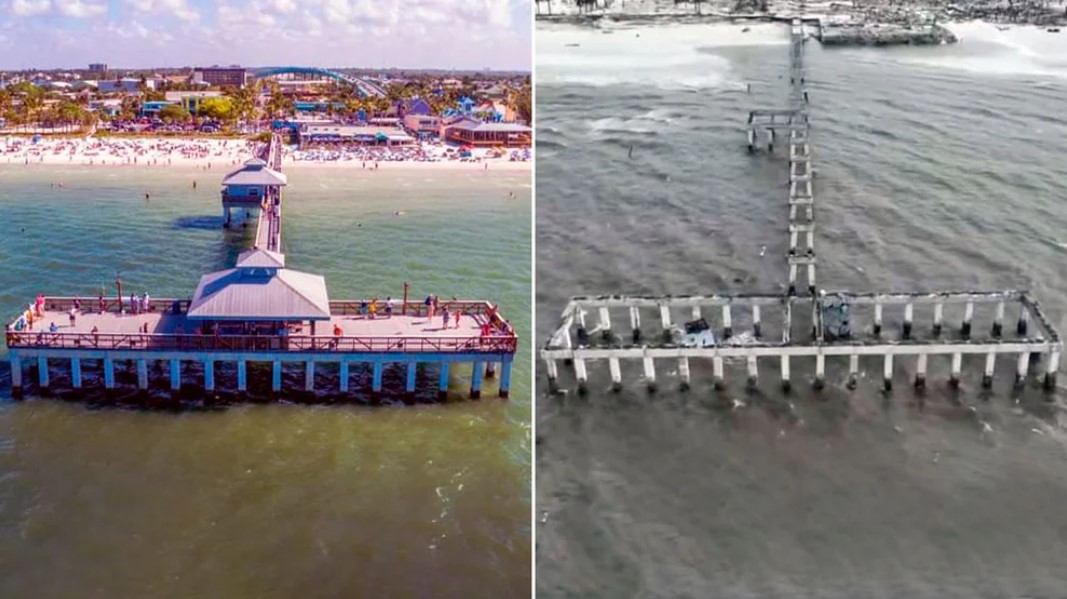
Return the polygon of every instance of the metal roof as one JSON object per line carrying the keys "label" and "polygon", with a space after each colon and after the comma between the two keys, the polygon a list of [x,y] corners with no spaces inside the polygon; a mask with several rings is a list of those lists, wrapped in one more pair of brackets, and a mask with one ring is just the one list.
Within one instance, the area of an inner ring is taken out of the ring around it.
{"label": "metal roof", "polygon": [[287,321],[326,320],[330,318],[329,302],[324,277],[317,275],[281,268],[277,270],[267,269],[235,268],[202,275],[186,317],[192,320],[264,320]]}
{"label": "metal roof", "polygon": [[514,123],[483,122],[466,119],[453,124],[446,125],[450,128],[455,128],[473,131],[488,132],[523,133],[530,132],[532,128]]}
{"label": "metal roof", "polygon": [[265,162],[257,158],[253,158],[245,163],[242,167],[227,174],[222,183],[224,186],[233,185],[278,186],[287,186],[287,175],[267,167]]}
{"label": "metal roof", "polygon": [[236,268],[285,268],[285,257],[282,253],[264,249],[252,248],[254,249],[243,252],[237,257]]}

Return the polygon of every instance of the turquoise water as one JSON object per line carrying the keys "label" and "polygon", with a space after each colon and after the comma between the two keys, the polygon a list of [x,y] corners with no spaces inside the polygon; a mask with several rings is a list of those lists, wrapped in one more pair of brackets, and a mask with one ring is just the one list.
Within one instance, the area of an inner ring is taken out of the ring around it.
{"label": "turquoise water", "polygon": [[[291,170],[285,199],[283,241],[289,267],[325,275],[331,299],[401,295],[403,281],[411,282],[410,295],[490,299],[516,327],[521,338],[510,401],[461,399],[470,371],[453,376],[453,395],[447,403],[403,407],[247,405],[211,413],[166,413],[87,409],[84,405],[42,400],[0,404],[0,561],[8,572],[0,581],[0,596],[75,597],[157,596],[289,597],[294,596],[526,596],[530,588],[530,173],[399,169],[374,172],[303,168]],[[6,320],[37,294],[94,296],[119,276],[125,289],[158,297],[189,297],[202,273],[228,267],[251,239],[252,230],[223,232],[217,170],[0,167],[0,312]],[[0,364],[0,398],[11,395],[7,363]]]}

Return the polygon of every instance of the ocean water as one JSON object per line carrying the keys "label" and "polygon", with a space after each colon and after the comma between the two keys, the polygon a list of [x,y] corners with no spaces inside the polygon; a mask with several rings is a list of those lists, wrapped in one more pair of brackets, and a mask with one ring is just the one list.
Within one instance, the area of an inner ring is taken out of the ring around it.
{"label": "ocean water", "polygon": [[[361,405],[238,405],[210,413],[91,409],[84,404],[37,399],[11,403],[8,364],[0,365],[0,597],[415,597],[528,596],[530,587],[530,336],[530,173],[396,169],[375,172],[301,168],[288,173],[283,241],[290,267],[325,274],[331,298],[400,297],[404,280],[412,282],[411,294],[496,300],[522,336],[510,400],[463,400],[470,372],[453,374],[453,395],[447,403],[372,407]],[[126,288],[158,297],[190,295],[201,273],[228,267],[251,239],[252,230],[223,232],[217,170],[11,167],[0,168],[0,313],[12,316],[38,293],[93,296],[120,275]],[[220,388],[232,383],[232,372],[219,373]],[[324,372],[319,384],[336,383],[335,374]],[[419,381],[419,391],[432,389],[435,381]]]}
{"label": "ocean water", "polygon": [[[537,590],[541,597],[841,597],[1063,597],[1067,585],[1062,556],[1067,549],[1067,436],[1063,385],[1050,397],[1034,387],[1012,392],[1009,361],[1001,361],[992,393],[981,392],[981,363],[965,361],[961,391],[949,390],[947,361],[931,361],[927,391],[921,397],[905,382],[914,372],[911,360],[898,365],[894,392],[882,394],[880,368],[864,372],[856,391],[846,390],[847,369],[829,364],[826,390],[811,391],[812,365],[793,373],[794,391],[783,396],[775,376],[765,376],[755,392],[745,392],[743,375],[729,378],[726,392],[713,392],[710,367],[693,365],[693,390],[681,394],[665,375],[655,396],[647,395],[632,368],[624,368],[625,390],[611,394],[607,365],[590,366],[590,394],[580,399],[568,374],[563,397],[537,396]],[[537,338],[546,340],[569,296],[599,293],[668,294],[783,290],[786,282],[787,164],[781,153],[747,155],[745,121],[749,108],[783,106],[788,92],[788,31],[756,26],[746,34],[717,25],[605,26],[595,30],[539,24],[537,35]],[[929,48],[823,50],[811,41],[806,56],[816,183],[820,287],[852,290],[1031,289],[1060,331],[1067,329],[1067,209],[1064,203],[1067,73],[1061,70],[1064,42],[1050,50],[1043,30],[1006,33],[967,24],[962,45]]]}

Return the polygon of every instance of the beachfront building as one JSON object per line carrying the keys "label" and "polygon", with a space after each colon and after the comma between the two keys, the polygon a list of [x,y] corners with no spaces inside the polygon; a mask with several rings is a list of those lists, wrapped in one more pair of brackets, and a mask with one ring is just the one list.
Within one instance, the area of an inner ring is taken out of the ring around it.
{"label": "beachfront building", "polygon": [[248,78],[248,73],[246,68],[235,66],[225,67],[213,66],[211,67],[201,67],[194,70],[193,81],[205,83],[209,85],[222,87],[229,86],[241,88],[245,85]]}
{"label": "beachfront building", "polygon": [[531,128],[517,123],[495,122],[486,122],[466,117],[458,117],[440,124],[440,136],[443,141],[479,147],[529,147],[531,143]]}
{"label": "beachfront building", "polygon": [[403,121],[405,129],[412,135],[417,138],[426,138],[435,137],[439,134],[441,121],[441,117],[434,115],[412,114],[406,114]]}
{"label": "beachfront building", "polygon": [[219,97],[225,94],[220,91],[172,91],[165,93],[165,99],[167,103],[180,105],[191,114],[198,114],[201,102],[208,98]]}
{"label": "beachfront building", "polygon": [[318,148],[333,148],[357,145],[382,146],[402,146],[415,144],[415,139],[402,130],[394,126],[353,126],[333,124],[329,125],[309,125],[302,127],[299,133],[299,149]]}
{"label": "beachfront building", "polygon": [[95,75],[102,75],[108,73],[108,65],[105,63],[90,63],[88,66],[88,71]]}

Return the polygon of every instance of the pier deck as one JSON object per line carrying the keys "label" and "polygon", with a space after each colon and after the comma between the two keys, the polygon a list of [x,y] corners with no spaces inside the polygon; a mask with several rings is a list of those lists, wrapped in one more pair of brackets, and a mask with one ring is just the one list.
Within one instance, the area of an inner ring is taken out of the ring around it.
{"label": "pier deck", "polygon": [[[375,318],[359,314],[359,302],[331,302],[331,319],[316,323],[314,333],[308,324],[290,325],[284,338],[273,331],[261,331],[256,334],[242,334],[237,327],[228,331],[224,328],[220,335],[196,333],[202,323],[189,320],[184,312],[172,313],[174,302],[187,307],[188,300],[152,299],[149,312],[118,312],[114,300],[110,309],[103,312],[85,307],[76,313],[75,324],[69,324],[69,311],[73,306],[73,298],[47,298],[43,315],[37,319],[33,330],[7,331],[7,347],[164,350],[181,349],[229,350],[244,349],[278,350],[282,349],[348,352],[434,351],[441,352],[495,352],[513,350],[515,343],[514,333],[499,316],[489,317],[490,305],[484,302],[462,301],[441,303],[442,309],[448,307],[452,316],[446,330],[439,314],[430,322],[421,306],[409,305],[405,315],[398,304],[393,315],[387,317],[382,306]],[[481,326],[491,322],[492,335],[482,336]],[[459,328],[455,326],[455,312],[462,313]],[[334,325],[341,328],[342,335],[334,335]],[[50,332],[51,323],[56,323],[57,332]],[[146,324],[148,333],[141,332]]]}

